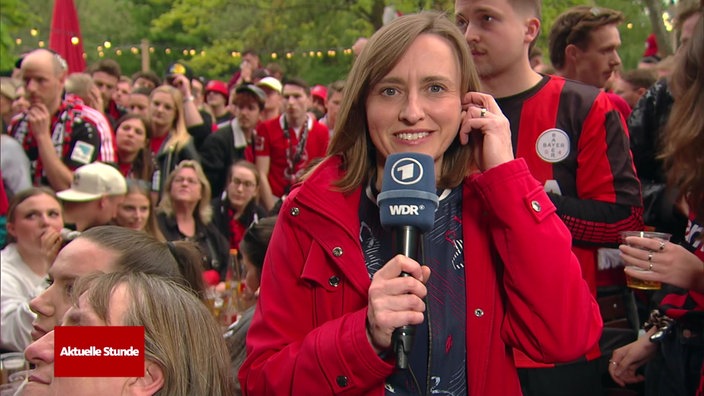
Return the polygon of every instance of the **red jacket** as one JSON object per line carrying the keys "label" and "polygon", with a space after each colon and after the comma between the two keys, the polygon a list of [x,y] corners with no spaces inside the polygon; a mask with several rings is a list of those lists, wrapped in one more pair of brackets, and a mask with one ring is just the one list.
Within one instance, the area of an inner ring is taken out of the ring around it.
{"label": "red jacket", "polygon": [[[259,301],[247,339],[247,358],[239,374],[244,393],[249,395],[360,394],[384,395],[384,381],[394,370],[394,357],[383,360],[375,354],[367,339],[365,325],[370,281],[359,240],[360,222],[358,216],[361,187],[349,194],[338,193],[330,184],[341,177],[340,158],[334,157],[327,160],[285,200],[265,259]],[[571,251],[571,237],[541,185],[530,174],[523,159],[519,159],[465,179],[463,198],[463,231],[465,251],[467,318],[467,379],[470,395],[520,395],[521,391],[513,360],[512,347],[520,349],[533,359],[543,362],[566,362],[581,356],[599,340],[602,324],[598,308],[581,274],[579,263]]]}

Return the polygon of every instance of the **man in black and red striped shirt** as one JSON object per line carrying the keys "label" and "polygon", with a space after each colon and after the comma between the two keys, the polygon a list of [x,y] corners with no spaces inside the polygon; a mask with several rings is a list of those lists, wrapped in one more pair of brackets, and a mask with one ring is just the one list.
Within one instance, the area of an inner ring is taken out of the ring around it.
{"label": "man in black and red striped shirt", "polygon": [[[573,238],[573,250],[581,263],[583,275],[595,294],[597,283],[597,248],[606,246],[614,247],[618,244],[620,230],[642,229],[642,208],[639,182],[634,171],[625,123],[606,95],[597,88],[559,77],[538,74],[531,68],[528,55],[530,47],[540,32],[541,0],[455,0],[457,26],[464,32],[485,91],[493,95],[511,124],[513,145],[517,157],[524,157],[534,177],[541,181],[557,208],[558,213],[571,231]],[[525,395],[592,395],[601,393],[601,374],[598,363],[599,349],[596,345],[584,362],[562,365],[550,368],[530,361],[519,353],[514,351]]]}

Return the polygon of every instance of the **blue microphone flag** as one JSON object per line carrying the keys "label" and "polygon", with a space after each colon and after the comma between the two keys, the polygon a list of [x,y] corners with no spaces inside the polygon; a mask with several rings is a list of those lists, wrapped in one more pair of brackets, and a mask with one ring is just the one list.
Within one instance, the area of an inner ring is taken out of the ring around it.
{"label": "blue microphone flag", "polygon": [[387,228],[399,226],[412,226],[423,232],[429,231],[434,224],[435,212],[438,206],[438,198],[436,192],[434,161],[430,155],[408,152],[391,154],[386,159],[382,184],[382,189],[377,199],[380,210],[380,217],[381,225]]}

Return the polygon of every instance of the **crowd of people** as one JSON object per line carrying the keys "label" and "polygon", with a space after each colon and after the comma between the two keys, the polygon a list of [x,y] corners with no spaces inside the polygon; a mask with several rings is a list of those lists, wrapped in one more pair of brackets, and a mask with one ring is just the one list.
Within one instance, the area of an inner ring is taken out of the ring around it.
{"label": "crowd of people", "polygon": [[[575,6],[560,14],[549,28],[549,65],[534,44],[541,30],[541,0],[456,0],[454,17],[429,11],[401,16],[355,44],[355,62],[348,74],[326,86],[286,75],[278,64],[262,65],[255,50],[244,51],[242,64],[229,80],[203,80],[184,62],[173,62],[162,75],[147,70],[126,77],[115,60],[101,59],[82,73],[69,74],[66,62],[52,50],[35,49],[17,60],[14,78],[2,78],[1,207],[0,350],[24,353],[34,372],[18,386],[17,395],[129,391],[142,394],[417,394],[558,396],[637,395],[704,395],[704,162],[704,125],[700,116],[704,86],[704,5],[681,10],[676,19],[679,46],[666,71],[651,48],[637,68],[625,71],[619,56],[621,11],[595,6]],[[54,327],[61,326],[145,326],[145,376],[97,381],[87,378],[54,378]],[[401,152],[430,157],[437,202],[432,226],[418,237],[418,251],[400,253],[396,232],[382,224],[387,157]],[[231,293],[233,282],[240,282],[239,295],[248,301],[228,324],[213,316],[211,295]],[[416,335],[406,349],[407,367],[399,364],[397,329],[409,325]],[[632,237],[623,245],[621,231],[655,230],[672,234],[670,241]],[[656,293],[627,289],[625,276],[664,283]],[[618,327],[605,314],[614,300],[626,307]]]}

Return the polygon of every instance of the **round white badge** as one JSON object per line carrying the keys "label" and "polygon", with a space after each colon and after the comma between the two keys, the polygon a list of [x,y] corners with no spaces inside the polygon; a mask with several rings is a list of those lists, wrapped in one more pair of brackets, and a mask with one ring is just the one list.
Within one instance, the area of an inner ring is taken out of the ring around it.
{"label": "round white badge", "polygon": [[566,159],[570,152],[570,140],[568,134],[562,130],[555,128],[544,131],[539,137],[536,142],[536,152],[540,158],[549,163],[556,163]]}

